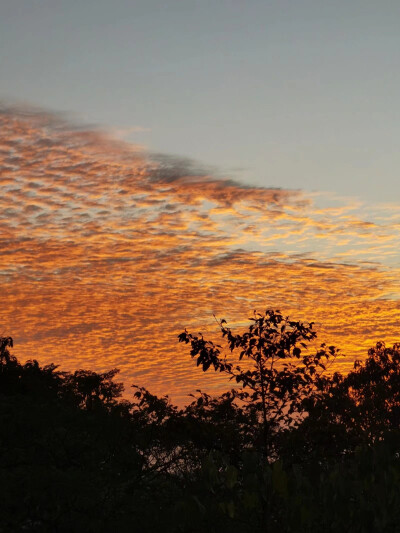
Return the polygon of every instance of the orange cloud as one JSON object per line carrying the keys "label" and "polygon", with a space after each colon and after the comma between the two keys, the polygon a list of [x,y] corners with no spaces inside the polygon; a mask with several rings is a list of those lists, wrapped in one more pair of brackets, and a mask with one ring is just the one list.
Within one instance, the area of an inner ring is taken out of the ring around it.
{"label": "orange cloud", "polygon": [[125,383],[139,383],[158,393],[168,393],[178,402],[196,388],[219,391],[227,385],[219,376],[203,375],[194,368],[185,347],[177,343],[177,335],[185,327],[215,336],[216,328],[212,313],[240,326],[253,308],[275,307],[296,318],[319,322],[320,339],[340,346],[347,355],[339,365],[345,371],[376,339],[397,340],[400,311],[400,269],[397,261],[400,232],[399,205],[373,207],[332,197],[328,208],[321,207],[318,196],[298,191],[249,187],[229,180],[218,180],[184,160],[148,155],[127,144],[110,140],[104,134],[71,127],[56,116],[4,108],[0,114],[0,246],[1,330],[15,337],[17,354],[23,359],[35,357],[44,363],[53,361],[65,368],[83,367],[101,370],[115,366],[121,368]]}

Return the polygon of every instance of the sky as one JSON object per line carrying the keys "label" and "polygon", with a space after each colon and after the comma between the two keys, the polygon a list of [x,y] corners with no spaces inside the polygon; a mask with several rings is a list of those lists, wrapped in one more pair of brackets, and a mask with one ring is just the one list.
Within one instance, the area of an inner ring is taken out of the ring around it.
{"label": "sky", "polygon": [[316,321],[319,339],[341,347],[344,355],[337,367],[345,372],[376,340],[398,341],[400,310],[400,207],[398,98],[400,81],[398,28],[400,7],[397,2],[173,1],[2,1],[0,8],[0,283],[3,299],[0,315],[0,332],[14,336],[17,354],[23,359],[33,357],[71,369],[82,367],[100,370],[118,367],[126,384],[137,383],[182,403],[195,388],[219,392],[225,386],[220,377],[197,372],[185,347],[176,342],[183,327],[212,336],[217,333],[213,313],[239,328],[254,309],[277,308],[296,319]]}

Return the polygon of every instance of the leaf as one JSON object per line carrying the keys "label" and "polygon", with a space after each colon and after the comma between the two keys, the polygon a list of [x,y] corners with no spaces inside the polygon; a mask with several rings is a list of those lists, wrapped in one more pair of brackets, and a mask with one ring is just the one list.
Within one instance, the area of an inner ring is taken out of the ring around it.
{"label": "leaf", "polygon": [[294,347],[293,352],[293,356],[297,358],[299,358],[301,353],[301,349],[297,347]]}
{"label": "leaf", "polygon": [[226,484],[229,489],[231,489],[236,485],[238,477],[238,472],[236,468],[232,465],[231,465],[227,468],[226,473]]}
{"label": "leaf", "polygon": [[228,501],[230,502],[225,503],[226,512],[231,519],[233,519],[235,515],[235,506],[233,501]]}
{"label": "leaf", "polygon": [[200,502],[199,498],[195,495],[192,496],[192,497],[196,504],[198,509],[202,515],[205,515],[207,510],[205,506]]}
{"label": "leaf", "polygon": [[272,468],[272,482],[274,490],[281,496],[285,498],[288,496],[287,477],[286,473],[283,469],[281,461],[278,460],[273,463]]}

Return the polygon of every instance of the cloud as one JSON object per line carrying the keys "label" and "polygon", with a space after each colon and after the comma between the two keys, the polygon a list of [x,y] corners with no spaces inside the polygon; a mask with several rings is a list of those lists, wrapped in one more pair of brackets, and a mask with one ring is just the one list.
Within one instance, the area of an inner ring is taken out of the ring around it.
{"label": "cloud", "polygon": [[195,370],[186,349],[175,341],[184,327],[215,336],[214,314],[240,326],[253,308],[277,307],[291,316],[320,323],[320,339],[340,345],[347,355],[339,367],[345,370],[377,339],[397,340],[400,315],[398,249],[400,233],[400,205],[370,206],[356,201],[308,194],[304,191],[253,187],[219,177],[209,169],[180,157],[149,154],[136,147],[110,138],[102,132],[69,125],[64,117],[36,111],[2,107],[0,114],[0,247],[1,330],[15,337],[18,356],[60,363],[65,368],[87,367],[100,370],[120,366],[125,383],[139,382],[159,393],[168,393],[179,402],[194,388],[220,390],[227,384],[218,376],[205,376]]}
{"label": "cloud", "polygon": [[123,128],[119,128],[115,127],[109,129],[109,133],[114,138],[123,140],[130,136],[131,134],[138,133],[147,133],[151,132],[151,128],[140,126],[136,125],[138,126],[132,126]]}

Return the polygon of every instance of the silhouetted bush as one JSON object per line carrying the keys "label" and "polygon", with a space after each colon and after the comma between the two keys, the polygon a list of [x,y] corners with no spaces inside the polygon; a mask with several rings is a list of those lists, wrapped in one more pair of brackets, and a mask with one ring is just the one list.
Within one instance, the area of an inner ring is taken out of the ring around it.
{"label": "silhouetted bush", "polygon": [[337,349],[323,345],[309,354],[307,344],[316,338],[312,325],[292,321],[273,310],[262,315],[256,315],[246,333],[235,334],[221,321],[221,333],[228,343],[228,352],[239,350],[239,359],[248,358],[253,368],[231,363],[221,347],[185,331],[180,340],[191,344],[191,354],[203,369],[213,368],[233,378],[240,387],[214,398],[199,390],[183,410],[171,404],[167,397],[159,398],[142,387],[135,387],[131,402],[123,398],[123,385],[114,381],[118,370],[101,373],[84,370],[63,373],[53,364],[42,367],[35,359],[22,365],[11,352],[13,339],[0,337],[0,532],[146,532],[217,533],[234,532],[393,532],[400,529],[400,344],[389,348],[379,342],[348,376],[324,374],[325,361],[336,357]]}

